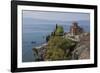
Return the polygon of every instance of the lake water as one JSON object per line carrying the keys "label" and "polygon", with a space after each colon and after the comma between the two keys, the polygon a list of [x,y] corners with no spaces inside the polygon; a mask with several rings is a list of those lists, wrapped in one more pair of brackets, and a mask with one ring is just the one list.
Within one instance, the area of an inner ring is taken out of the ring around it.
{"label": "lake water", "polygon": [[[42,24],[43,23],[35,24],[35,22],[33,23],[28,21],[27,23],[24,19],[23,25],[22,32],[22,62],[34,62],[35,58],[33,54],[35,53],[32,51],[33,46],[34,47],[35,47],[39,46],[47,41],[45,40],[47,39],[45,39],[47,35],[51,34],[51,32],[55,29],[56,23],[50,23],[46,24],[48,23]],[[90,27],[89,23],[90,25],[89,21],[78,21],[79,24],[78,25],[83,28],[86,32],[89,32],[90,31]],[[73,23],[71,22],[67,22],[65,23],[61,23],[58,25],[62,25],[64,29],[65,32],[68,32],[70,28],[71,25],[69,25]],[[36,43],[31,43],[34,42]]]}

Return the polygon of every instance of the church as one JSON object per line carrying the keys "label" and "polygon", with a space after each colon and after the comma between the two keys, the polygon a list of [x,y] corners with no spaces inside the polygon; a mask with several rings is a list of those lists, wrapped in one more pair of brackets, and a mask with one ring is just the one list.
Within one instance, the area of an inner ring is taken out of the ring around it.
{"label": "church", "polygon": [[73,22],[71,28],[70,26],[70,31],[71,35],[78,35],[83,32],[83,30],[80,26],[79,27],[77,22]]}

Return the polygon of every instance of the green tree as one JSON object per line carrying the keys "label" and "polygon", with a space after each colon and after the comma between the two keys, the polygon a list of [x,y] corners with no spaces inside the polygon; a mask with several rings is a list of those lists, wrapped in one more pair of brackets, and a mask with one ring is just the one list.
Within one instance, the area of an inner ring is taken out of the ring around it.
{"label": "green tree", "polygon": [[58,25],[60,26],[56,25],[55,35],[58,36],[62,36],[64,34],[64,30],[62,26]]}

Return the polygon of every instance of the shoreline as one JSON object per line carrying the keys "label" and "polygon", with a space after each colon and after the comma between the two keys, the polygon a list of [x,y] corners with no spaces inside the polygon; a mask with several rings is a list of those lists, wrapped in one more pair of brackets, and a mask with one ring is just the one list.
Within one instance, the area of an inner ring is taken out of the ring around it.
{"label": "shoreline", "polygon": [[40,49],[42,47],[46,46],[48,44],[46,43],[45,43],[40,46],[35,47],[33,48]]}

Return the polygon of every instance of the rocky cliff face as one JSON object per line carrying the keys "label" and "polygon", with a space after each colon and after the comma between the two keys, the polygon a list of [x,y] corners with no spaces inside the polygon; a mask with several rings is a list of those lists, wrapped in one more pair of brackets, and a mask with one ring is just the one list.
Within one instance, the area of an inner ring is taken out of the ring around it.
{"label": "rocky cliff face", "polygon": [[88,33],[84,33],[79,36],[81,36],[80,40],[72,53],[72,59],[89,59],[90,57],[90,34]]}

